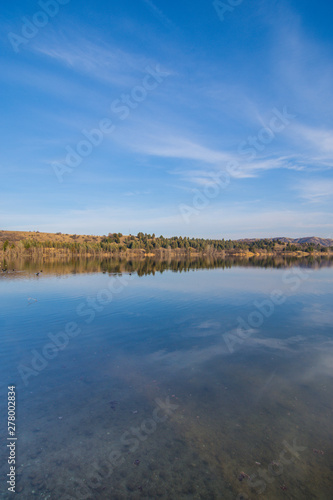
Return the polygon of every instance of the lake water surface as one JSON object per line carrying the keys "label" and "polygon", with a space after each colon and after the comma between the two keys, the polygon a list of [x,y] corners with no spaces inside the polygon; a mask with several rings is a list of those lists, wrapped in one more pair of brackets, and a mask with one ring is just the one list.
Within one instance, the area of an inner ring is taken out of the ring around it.
{"label": "lake water surface", "polygon": [[9,470],[7,442],[7,386],[16,385],[16,480],[17,497],[24,499],[265,499],[314,499],[331,500],[333,496],[333,378],[333,262],[305,262],[251,262],[152,263],[76,261],[62,263],[7,263],[8,271],[0,275],[1,323],[1,424],[5,438],[0,450],[1,498],[12,498],[4,479]]}

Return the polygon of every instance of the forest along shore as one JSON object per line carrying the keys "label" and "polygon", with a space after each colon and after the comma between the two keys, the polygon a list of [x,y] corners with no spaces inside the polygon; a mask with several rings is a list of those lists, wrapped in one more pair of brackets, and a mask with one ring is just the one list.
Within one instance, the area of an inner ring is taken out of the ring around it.
{"label": "forest along shore", "polygon": [[45,233],[37,231],[0,231],[0,258],[35,257],[87,256],[100,256],[121,255],[126,258],[154,256],[158,257],[169,256],[173,257],[207,255],[235,255],[248,257],[256,256],[292,255],[301,257],[315,255],[320,255],[324,256],[333,255],[333,240],[315,237],[307,237],[295,239],[285,237],[277,238],[227,240],[223,239],[215,239],[193,238],[177,236],[171,237],[158,236],[140,232],[136,235],[124,235],[120,233],[111,233],[102,236],[55,233]]}

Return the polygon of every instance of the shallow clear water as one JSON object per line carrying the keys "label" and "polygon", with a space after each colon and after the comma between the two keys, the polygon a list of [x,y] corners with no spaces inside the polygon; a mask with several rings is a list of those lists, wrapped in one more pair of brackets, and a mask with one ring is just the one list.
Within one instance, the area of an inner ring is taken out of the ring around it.
{"label": "shallow clear water", "polygon": [[[333,269],[330,265],[262,267],[228,266],[182,272],[167,271],[153,274],[117,272],[105,265],[69,263],[55,266],[43,264],[43,272],[36,276],[40,264],[22,265],[0,276],[1,312],[1,424],[6,433],[7,385],[16,384],[17,416],[17,498],[74,499],[242,499],[333,499],[332,377],[333,373]],[[4,443],[0,451],[0,469],[3,479],[8,472],[7,449]],[[1,482],[1,498],[11,498],[4,481]]]}

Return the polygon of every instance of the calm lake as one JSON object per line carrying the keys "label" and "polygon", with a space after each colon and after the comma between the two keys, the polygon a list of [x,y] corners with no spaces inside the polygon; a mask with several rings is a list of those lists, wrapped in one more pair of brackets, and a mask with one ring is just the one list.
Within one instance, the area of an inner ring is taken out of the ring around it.
{"label": "calm lake", "polygon": [[16,488],[18,499],[234,499],[314,499],[331,500],[333,496],[333,310],[333,262],[328,260],[281,260],[212,260],[151,262],[99,261],[90,260],[44,263],[24,261],[6,263],[8,271],[0,275],[1,313],[1,426],[4,437],[0,451],[1,499],[13,498],[5,478],[9,472],[7,438],[7,388],[14,385],[16,401]]}

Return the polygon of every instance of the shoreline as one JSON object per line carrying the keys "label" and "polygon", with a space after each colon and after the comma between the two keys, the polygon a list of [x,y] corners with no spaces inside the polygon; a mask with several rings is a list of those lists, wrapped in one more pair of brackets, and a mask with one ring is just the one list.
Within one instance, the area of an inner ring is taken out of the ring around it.
{"label": "shoreline", "polygon": [[102,251],[89,252],[82,251],[74,252],[68,249],[60,249],[45,248],[41,249],[33,249],[20,252],[10,249],[6,251],[0,250],[0,259],[28,258],[32,257],[49,258],[64,258],[71,257],[94,258],[103,258],[118,257],[130,259],[157,258],[180,258],[214,257],[218,258],[231,257],[253,258],[251,257],[279,257],[288,256],[304,258],[313,256],[318,257],[328,257],[333,256],[333,252],[327,252],[315,251],[311,252],[299,251],[278,251],[270,252],[264,251],[260,252],[216,251],[208,251],[196,252],[191,249],[187,251],[181,250],[157,250],[153,252],[146,252],[143,250],[132,250],[108,252]]}

